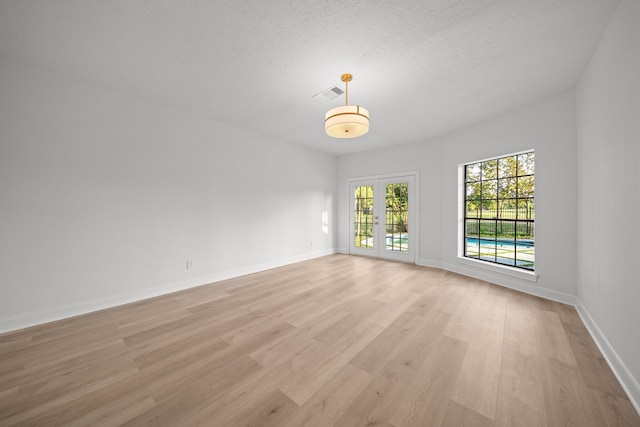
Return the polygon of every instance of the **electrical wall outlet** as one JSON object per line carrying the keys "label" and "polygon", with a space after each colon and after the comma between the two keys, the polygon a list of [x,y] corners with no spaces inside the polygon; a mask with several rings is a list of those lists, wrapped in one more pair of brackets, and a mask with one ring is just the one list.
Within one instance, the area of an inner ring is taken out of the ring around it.
{"label": "electrical wall outlet", "polygon": [[187,260],[186,264],[186,268],[188,269],[192,269],[193,267],[193,262],[191,260]]}

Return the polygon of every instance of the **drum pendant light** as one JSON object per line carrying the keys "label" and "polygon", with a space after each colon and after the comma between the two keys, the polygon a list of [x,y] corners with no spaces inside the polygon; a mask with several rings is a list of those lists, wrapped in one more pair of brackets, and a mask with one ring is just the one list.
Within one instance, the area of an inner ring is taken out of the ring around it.
{"label": "drum pendant light", "polygon": [[348,84],[352,79],[352,74],[342,74],[341,79],[346,84],[346,105],[334,108],[328,111],[325,116],[325,131],[330,136],[338,138],[353,138],[361,136],[365,134],[369,131],[369,114],[368,110],[358,105],[354,106],[348,106]]}

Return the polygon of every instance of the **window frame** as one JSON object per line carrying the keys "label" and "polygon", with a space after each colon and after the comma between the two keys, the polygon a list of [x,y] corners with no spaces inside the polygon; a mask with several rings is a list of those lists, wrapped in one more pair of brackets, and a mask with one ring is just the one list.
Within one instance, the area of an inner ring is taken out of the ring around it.
{"label": "window frame", "polygon": [[[459,224],[458,259],[464,263],[536,281],[535,250],[535,149],[523,151],[465,163],[459,165]],[[469,245],[469,238],[477,238],[476,252],[468,253],[474,244]],[[532,185],[528,188],[519,188],[519,184],[530,180]],[[468,206],[475,206],[476,215],[469,215]],[[523,156],[532,156],[532,162],[521,161]],[[478,227],[469,234],[468,226],[475,224]],[[493,226],[493,231],[480,225]],[[529,170],[523,170],[522,166],[530,166]],[[474,167],[475,174],[471,174],[470,167]],[[523,232],[519,232],[518,226],[524,227]],[[481,244],[487,241],[494,243],[490,244]],[[519,209],[521,205],[526,209]]]}

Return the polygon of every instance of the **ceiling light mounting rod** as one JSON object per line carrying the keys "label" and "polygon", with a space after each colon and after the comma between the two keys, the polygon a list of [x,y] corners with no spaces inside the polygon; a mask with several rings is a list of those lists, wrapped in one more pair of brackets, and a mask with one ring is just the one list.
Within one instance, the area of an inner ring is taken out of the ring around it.
{"label": "ceiling light mounting rod", "polygon": [[346,92],[345,90],[346,96],[345,105],[348,105],[348,99],[349,101],[348,94],[348,84],[352,79],[353,76],[350,74],[346,73],[341,76],[341,80],[345,83]]}

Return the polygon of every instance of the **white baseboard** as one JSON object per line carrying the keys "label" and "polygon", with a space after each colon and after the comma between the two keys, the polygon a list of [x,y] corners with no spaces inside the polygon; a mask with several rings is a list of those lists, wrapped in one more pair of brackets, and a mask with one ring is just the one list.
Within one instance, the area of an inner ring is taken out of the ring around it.
{"label": "white baseboard", "polygon": [[580,299],[577,299],[576,309],[591,336],[630,400],[638,413],[640,414],[640,385],[637,380],[631,373],[625,364],[611,345]]}
{"label": "white baseboard", "polygon": [[76,304],[60,306],[13,316],[0,317],[0,334],[51,322],[134,302],[208,284],[287,265],[336,253],[337,249],[330,249],[253,265],[237,269],[220,272],[191,279],[163,284],[137,291],[83,302]]}
{"label": "white baseboard", "polygon": [[422,258],[420,258],[416,260],[416,265],[422,266],[442,269],[442,263],[439,261],[435,261]]}
{"label": "white baseboard", "polygon": [[518,291],[554,301],[570,305],[575,306],[576,302],[576,296],[569,294],[538,286],[527,280],[523,280],[516,277],[482,269],[477,269],[470,266],[463,265],[444,262],[441,268],[450,271],[478,279],[486,281]]}

